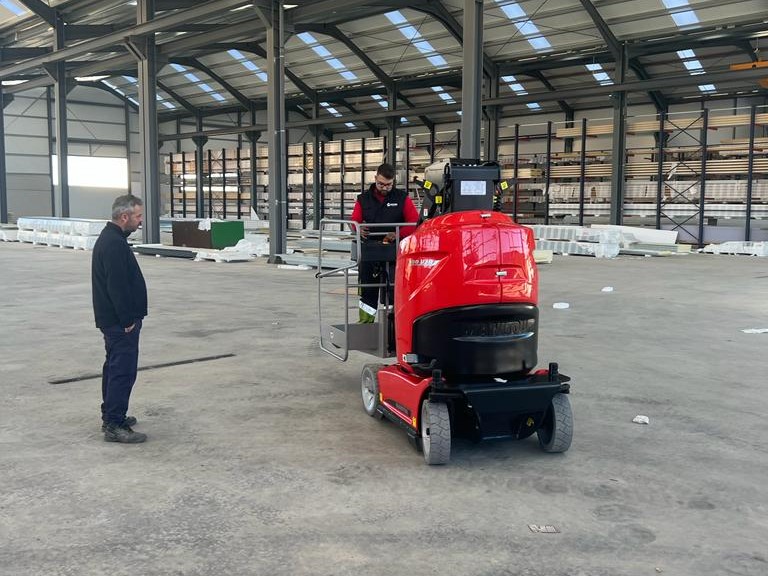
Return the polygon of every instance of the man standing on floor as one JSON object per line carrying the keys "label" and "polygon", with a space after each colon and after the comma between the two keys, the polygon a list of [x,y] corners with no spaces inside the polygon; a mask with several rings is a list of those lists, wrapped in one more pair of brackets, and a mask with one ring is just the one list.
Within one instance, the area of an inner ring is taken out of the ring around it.
{"label": "man standing on floor", "polygon": [[[378,167],[373,184],[358,197],[350,219],[360,224],[370,223],[375,224],[411,222],[417,224],[419,217],[418,211],[406,191],[394,188],[395,168],[389,164],[383,164]],[[360,323],[371,323],[375,321],[380,289],[374,286],[360,288],[359,319]],[[386,263],[366,261],[360,259],[358,263],[359,280],[361,284],[373,284],[382,282],[383,273],[390,272],[390,281],[394,281],[393,266],[387,267]],[[394,227],[383,227],[369,228],[361,225],[360,232],[363,241],[367,241],[371,232],[385,235],[376,239],[385,243],[397,242],[415,231],[415,226],[404,226],[400,228],[398,239]]]}
{"label": "man standing on floor", "polygon": [[136,418],[127,415],[130,396],[137,374],[140,332],[143,318],[147,315],[147,291],[145,282],[137,261],[127,241],[127,237],[141,225],[143,218],[143,201],[138,197],[128,194],[115,199],[112,208],[112,220],[106,224],[95,245],[92,254],[92,294],[96,325],[103,334],[106,352],[102,376],[102,427],[105,442],[140,443],[146,441],[147,435],[132,430],[131,426],[136,424]]}

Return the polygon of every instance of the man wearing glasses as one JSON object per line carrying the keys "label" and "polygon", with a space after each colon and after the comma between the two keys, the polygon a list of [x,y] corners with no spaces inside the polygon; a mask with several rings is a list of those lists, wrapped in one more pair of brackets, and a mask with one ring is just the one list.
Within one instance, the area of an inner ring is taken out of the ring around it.
{"label": "man wearing glasses", "polygon": [[[372,233],[377,237],[371,237],[369,241],[380,241],[386,243],[396,242],[412,233],[417,226],[400,227],[398,239],[394,227],[376,227],[372,230],[362,224],[377,224],[411,222],[415,224],[419,218],[418,211],[406,191],[394,187],[395,170],[393,166],[385,163],[378,167],[374,182],[368,189],[358,196],[350,219],[360,224],[360,235],[366,242]],[[372,284],[384,282],[383,273],[388,273],[390,281],[394,279],[393,265],[388,268],[384,262],[365,261],[361,259],[358,264],[358,276],[360,284]],[[361,323],[374,323],[379,300],[379,288],[375,287],[360,288],[359,319]]]}

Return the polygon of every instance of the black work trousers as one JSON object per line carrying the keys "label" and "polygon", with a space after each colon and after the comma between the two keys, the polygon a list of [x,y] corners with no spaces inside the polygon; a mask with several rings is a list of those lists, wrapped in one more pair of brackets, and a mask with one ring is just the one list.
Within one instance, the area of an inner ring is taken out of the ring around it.
{"label": "black work trousers", "polygon": [[[361,302],[375,311],[378,307],[379,302],[392,305],[394,301],[394,288],[392,284],[394,280],[395,262],[361,261],[358,264],[358,279],[360,284],[381,284],[384,286],[378,287],[361,287],[360,292],[360,298]],[[389,289],[387,294],[387,283],[389,283]]]}
{"label": "black work trousers", "polygon": [[142,324],[142,320],[137,320],[132,331],[128,333],[119,325],[101,329],[104,337],[106,356],[102,373],[102,419],[107,423],[113,425],[121,425],[125,419],[127,413],[131,392],[137,377],[139,346],[139,338]]}

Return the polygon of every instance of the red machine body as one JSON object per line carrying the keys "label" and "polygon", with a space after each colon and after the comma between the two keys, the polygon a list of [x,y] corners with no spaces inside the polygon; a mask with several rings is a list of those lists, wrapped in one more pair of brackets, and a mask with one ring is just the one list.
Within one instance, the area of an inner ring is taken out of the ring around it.
{"label": "red machine body", "polygon": [[398,252],[395,282],[395,335],[397,363],[378,370],[379,401],[391,414],[395,415],[415,433],[418,429],[419,408],[435,382],[431,371],[436,367],[441,370],[441,377],[452,382],[492,382],[495,376],[524,378],[536,365],[538,274],[533,257],[534,241],[531,230],[516,224],[505,214],[477,210],[446,214],[424,222],[413,234],[402,241]]}

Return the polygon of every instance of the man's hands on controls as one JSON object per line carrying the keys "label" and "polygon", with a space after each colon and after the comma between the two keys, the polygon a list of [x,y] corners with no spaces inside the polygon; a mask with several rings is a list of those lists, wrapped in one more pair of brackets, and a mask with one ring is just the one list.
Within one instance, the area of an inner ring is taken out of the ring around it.
{"label": "man's hands on controls", "polygon": [[396,240],[396,236],[394,232],[390,232],[385,235],[385,236],[383,240],[384,243],[391,243],[395,241]]}
{"label": "man's hands on controls", "polygon": [[360,226],[360,236],[365,239],[369,236],[369,228],[366,226]]}

